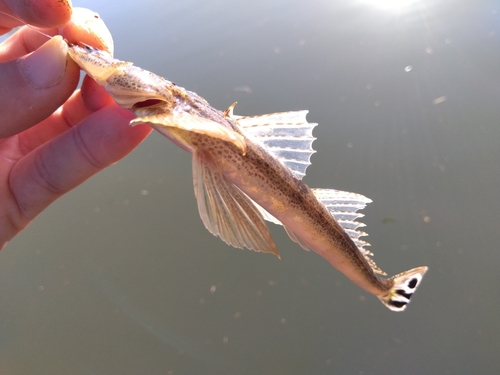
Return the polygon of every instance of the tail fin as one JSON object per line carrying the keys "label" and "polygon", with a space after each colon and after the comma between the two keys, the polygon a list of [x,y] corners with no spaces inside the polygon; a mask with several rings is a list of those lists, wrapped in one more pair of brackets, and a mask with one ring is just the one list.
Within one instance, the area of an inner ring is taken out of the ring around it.
{"label": "tail fin", "polygon": [[422,266],[399,274],[387,280],[393,280],[394,283],[390,290],[386,295],[379,297],[382,303],[392,311],[404,311],[411,297],[419,285],[424,275],[427,271],[429,267]]}

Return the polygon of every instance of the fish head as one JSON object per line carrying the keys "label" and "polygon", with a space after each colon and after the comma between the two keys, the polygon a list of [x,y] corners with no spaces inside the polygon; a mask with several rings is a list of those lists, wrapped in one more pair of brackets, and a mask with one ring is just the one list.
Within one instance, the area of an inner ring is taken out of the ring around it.
{"label": "fish head", "polygon": [[123,67],[132,65],[132,63],[122,61],[112,58],[110,54],[104,50],[100,50],[84,43],[79,44],[73,43],[68,43],[68,51],[69,55],[79,66],[83,70],[101,85],[105,85],[107,80],[111,75],[116,74],[117,70],[118,69]]}

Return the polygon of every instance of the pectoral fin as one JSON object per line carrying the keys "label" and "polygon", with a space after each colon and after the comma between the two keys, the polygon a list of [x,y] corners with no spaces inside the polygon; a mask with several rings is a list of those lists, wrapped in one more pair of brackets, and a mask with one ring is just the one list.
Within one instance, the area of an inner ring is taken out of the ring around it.
{"label": "pectoral fin", "polygon": [[207,119],[191,114],[184,112],[169,112],[156,115],[138,117],[129,123],[133,126],[140,123],[145,123],[150,125],[161,133],[168,128],[175,128],[190,132],[201,134],[228,142],[239,148],[244,156],[246,153],[246,143],[243,136],[228,128],[223,125]]}
{"label": "pectoral fin", "polygon": [[279,257],[278,251],[261,214],[251,200],[214,167],[209,167],[198,152],[194,152],[193,157],[193,178],[195,194],[201,218],[206,228],[213,234],[219,237],[228,244],[237,248],[247,248],[255,251],[275,254]]}

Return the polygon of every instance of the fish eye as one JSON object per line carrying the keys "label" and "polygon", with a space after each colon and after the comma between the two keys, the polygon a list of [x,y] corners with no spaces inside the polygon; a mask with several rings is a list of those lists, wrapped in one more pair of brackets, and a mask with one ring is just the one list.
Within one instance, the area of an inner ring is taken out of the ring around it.
{"label": "fish eye", "polygon": [[97,49],[85,43],[81,42],[77,44],[80,46],[88,52],[93,52],[98,51]]}

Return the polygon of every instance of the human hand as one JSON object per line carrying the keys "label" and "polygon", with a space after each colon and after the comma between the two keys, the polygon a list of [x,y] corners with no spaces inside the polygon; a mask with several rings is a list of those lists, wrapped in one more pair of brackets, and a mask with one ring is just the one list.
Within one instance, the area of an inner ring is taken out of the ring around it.
{"label": "human hand", "polygon": [[[96,173],[127,155],[150,133],[151,129],[145,125],[130,127],[128,123],[134,115],[118,107],[105,91],[87,76],[84,80],[80,91],[76,89],[80,72],[78,66],[67,56],[67,46],[60,36],[50,39],[29,27],[25,26],[0,45],[0,151],[0,249],[12,238],[23,229],[44,209],[56,199],[77,186]],[[112,50],[112,40],[102,21],[96,19],[94,13],[78,10],[72,15],[71,5],[57,0],[0,0],[0,11],[13,15],[27,24],[43,27],[43,32],[50,35],[60,34],[68,40],[84,42],[97,48]],[[0,35],[23,23],[0,12]]]}

